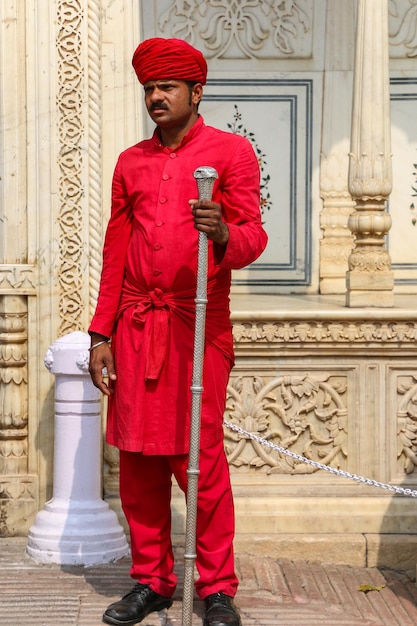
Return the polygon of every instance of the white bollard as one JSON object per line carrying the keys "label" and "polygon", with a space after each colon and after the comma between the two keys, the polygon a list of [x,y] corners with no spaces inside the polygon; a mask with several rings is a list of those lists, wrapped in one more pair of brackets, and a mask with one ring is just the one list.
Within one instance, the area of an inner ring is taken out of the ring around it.
{"label": "white bollard", "polygon": [[110,562],[129,553],[126,537],[115,513],[101,497],[101,443],[100,392],[92,384],[88,371],[88,359],[89,335],[81,332],[73,332],[53,342],[45,357],[45,365],[55,376],[55,419],[53,497],[37,515],[28,535],[27,553],[37,562],[79,565],[90,565]]}

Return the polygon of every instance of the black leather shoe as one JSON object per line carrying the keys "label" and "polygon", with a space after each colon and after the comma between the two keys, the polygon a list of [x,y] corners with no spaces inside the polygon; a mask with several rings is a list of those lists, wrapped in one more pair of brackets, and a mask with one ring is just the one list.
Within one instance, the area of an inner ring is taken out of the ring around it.
{"label": "black leather shoe", "polygon": [[205,615],[203,623],[203,626],[242,626],[240,617],[237,609],[231,597],[221,592],[219,592],[208,596],[204,599],[205,605]]}
{"label": "black leather shoe", "polygon": [[165,597],[154,592],[148,585],[137,583],[129,593],[128,593],[120,600],[110,605],[103,615],[103,622],[108,624],[117,625],[131,625],[139,623],[148,615],[152,612],[162,610],[171,606],[172,602],[171,598]]}

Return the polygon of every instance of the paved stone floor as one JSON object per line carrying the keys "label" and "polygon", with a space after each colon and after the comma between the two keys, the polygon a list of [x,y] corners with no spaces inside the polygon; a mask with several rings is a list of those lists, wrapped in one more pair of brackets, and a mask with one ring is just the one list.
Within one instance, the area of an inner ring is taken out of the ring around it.
{"label": "paved stone floor", "polygon": [[[236,601],[240,608],[243,626],[417,626],[417,586],[403,573],[390,570],[329,565],[288,559],[280,560],[237,554],[237,567],[241,583]],[[22,538],[1,538],[0,543],[0,626],[99,626],[104,608],[131,588],[132,582],[129,576],[129,559],[125,558],[115,563],[85,568],[81,567],[37,564],[25,554],[26,540]],[[178,572],[180,584],[167,618],[154,613],[142,622],[142,626],[175,626],[181,626],[181,555],[178,555]],[[202,603],[197,600],[194,605],[193,626],[202,626]]]}

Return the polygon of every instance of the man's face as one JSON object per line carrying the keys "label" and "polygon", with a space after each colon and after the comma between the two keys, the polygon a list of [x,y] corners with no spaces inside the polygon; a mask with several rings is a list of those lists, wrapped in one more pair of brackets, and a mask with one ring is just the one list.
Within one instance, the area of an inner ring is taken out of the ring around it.
{"label": "man's face", "polygon": [[153,121],[159,126],[163,128],[172,128],[185,126],[196,111],[196,105],[201,98],[201,85],[196,85],[191,91],[187,83],[183,80],[165,79],[150,81],[144,84],[145,98],[145,103],[149,114]]}

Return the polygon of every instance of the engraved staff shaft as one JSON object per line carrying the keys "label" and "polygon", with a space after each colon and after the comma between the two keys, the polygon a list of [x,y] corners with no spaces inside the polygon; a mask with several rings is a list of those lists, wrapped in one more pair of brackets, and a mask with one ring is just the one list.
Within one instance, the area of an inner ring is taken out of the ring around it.
{"label": "engraved staff shaft", "polygon": [[[194,579],[194,566],[196,558],[196,532],[197,510],[199,463],[201,404],[203,388],[203,367],[205,336],[205,324],[207,296],[208,239],[205,233],[199,231],[198,244],[196,303],[193,366],[191,393],[191,419],[189,457],[187,473],[188,477],[186,525],[184,565],[184,588],[182,614],[182,626],[192,626]],[[214,182],[218,175],[216,170],[209,166],[201,166],[194,171],[194,176],[197,182],[199,199],[211,199]]]}

